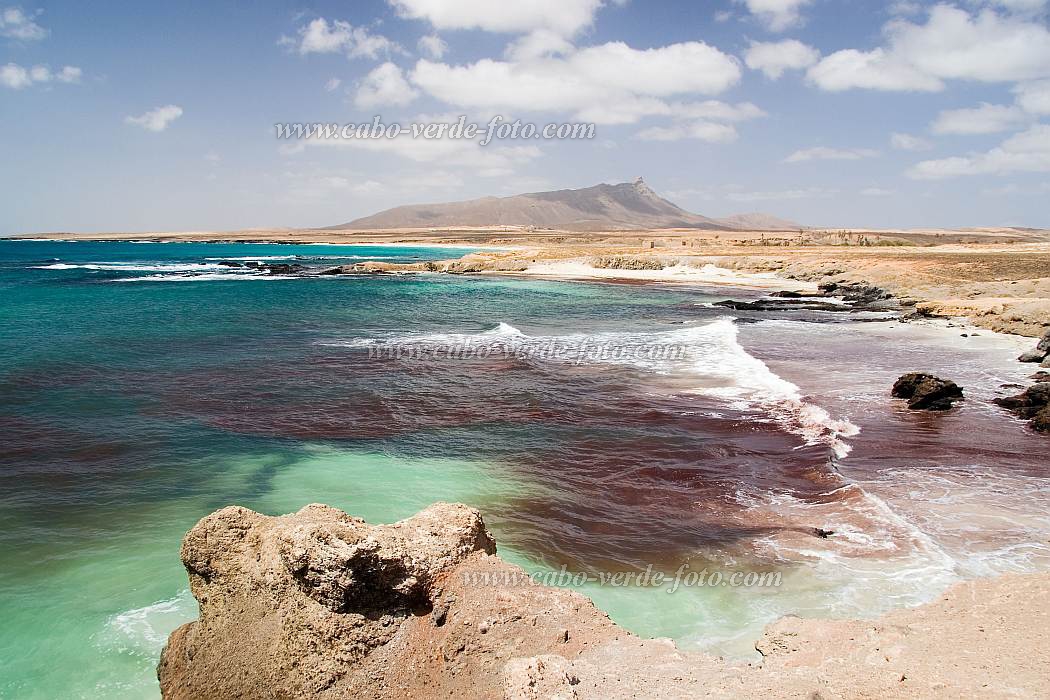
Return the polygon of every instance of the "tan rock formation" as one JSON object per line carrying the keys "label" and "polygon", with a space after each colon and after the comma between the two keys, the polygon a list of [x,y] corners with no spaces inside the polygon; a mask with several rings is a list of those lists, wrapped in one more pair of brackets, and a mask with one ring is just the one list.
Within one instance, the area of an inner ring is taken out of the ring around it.
{"label": "tan rock formation", "polygon": [[478,512],[463,505],[437,504],[406,520],[388,526],[371,526],[336,509],[313,504],[292,515],[270,518],[240,507],[227,507],[201,520],[186,536],[181,554],[202,612],[199,621],[182,626],[171,635],[157,671],[165,698],[565,698],[883,698],[1038,697],[1050,689],[1050,578],[1044,575],[1014,576],[962,583],[928,606],[893,613],[875,621],[827,621],[786,618],[770,626],[756,646],[764,657],[762,665],[732,664],[699,652],[680,652],[670,640],[643,640],[620,629],[579,593],[532,584],[523,571],[500,560]]}

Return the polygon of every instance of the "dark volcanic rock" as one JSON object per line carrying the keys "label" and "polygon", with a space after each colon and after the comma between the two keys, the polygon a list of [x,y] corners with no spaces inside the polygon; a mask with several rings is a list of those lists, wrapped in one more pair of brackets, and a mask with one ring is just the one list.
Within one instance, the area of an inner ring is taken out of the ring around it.
{"label": "dark volcanic rock", "polygon": [[841,304],[803,299],[787,299],[762,299],[752,302],[729,300],[715,302],[714,306],[729,308],[736,310],[759,311],[777,311],[810,310],[840,312],[850,312],[851,307]]}
{"label": "dark volcanic rock", "polygon": [[1018,395],[993,399],[994,403],[1015,413],[1018,417],[1031,420],[1030,427],[1041,432],[1050,432],[1050,381],[1042,381],[1030,387],[1025,391]]}
{"label": "dark volcanic rock", "polygon": [[826,282],[818,285],[818,289],[828,296],[839,296],[850,303],[868,304],[889,299],[893,296],[884,289],[863,283],[846,283]]}
{"label": "dark volcanic rock", "polygon": [[243,268],[244,266],[241,262],[227,261],[221,261],[217,264],[224,267],[233,268]]}
{"label": "dark volcanic rock", "polygon": [[921,373],[910,373],[902,376],[895,382],[891,392],[891,396],[908,400],[908,408],[914,410],[940,411],[950,409],[954,402],[963,398],[963,391],[958,385],[951,381],[941,379],[929,374]]}

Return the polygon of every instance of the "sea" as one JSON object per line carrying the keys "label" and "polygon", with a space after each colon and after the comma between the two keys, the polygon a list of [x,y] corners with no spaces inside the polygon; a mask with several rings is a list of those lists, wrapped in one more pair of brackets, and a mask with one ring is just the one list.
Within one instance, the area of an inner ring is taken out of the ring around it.
{"label": "sea", "polygon": [[[1014,360],[1032,341],[942,321],[904,322],[889,312],[737,311],[713,305],[723,299],[756,300],[769,292],[744,287],[603,282],[444,274],[305,276],[262,266],[293,263],[312,270],[367,260],[415,262],[460,257],[468,248],[397,246],[0,240],[0,698],[157,698],[155,666],[168,633],[198,614],[178,555],[181,538],[201,517],[229,504],[280,515],[320,501],[376,523],[400,520],[436,501],[464,502],[481,509],[503,557],[547,582],[576,587],[627,630],[741,660],[756,660],[753,644],[765,625],[783,615],[865,618],[929,601],[961,579],[1050,569],[1050,475],[1045,441],[990,401],[1021,390],[1034,367]],[[963,385],[967,399],[947,414],[912,413],[888,395],[894,378],[907,371],[930,371]],[[666,580],[619,577],[659,571]]]}

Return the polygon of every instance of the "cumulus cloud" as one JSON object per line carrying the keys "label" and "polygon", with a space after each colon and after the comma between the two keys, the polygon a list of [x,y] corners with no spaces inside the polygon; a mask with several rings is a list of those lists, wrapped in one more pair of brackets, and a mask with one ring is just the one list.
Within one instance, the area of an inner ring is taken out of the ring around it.
{"label": "cumulus cloud", "polygon": [[0,36],[20,41],[38,41],[47,37],[48,31],[37,24],[32,16],[26,14],[21,7],[8,7],[0,10]]}
{"label": "cumulus cloud", "polygon": [[448,49],[448,44],[436,34],[430,34],[420,38],[417,44],[419,51],[426,56],[438,60],[444,56]]}
{"label": "cumulus cloud", "polygon": [[911,168],[906,174],[913,179],[942,179],[954,177],[985,174],[998,175],[1016,172],[1050,172],[1050,125],[1040,124],[1013,136],[989,151],[942,159],[922,161]]}
{"label": "cumulus cloud", "polygon": [[745,64],[753,70],[760,70],[769,78],[775,80],[780,78],[785,71],[805,69],[815,64],[820,58],[820,53],[814,48],[794,39],[777,42],[752,42],[750,47],[745,53]]}
{"label": "cumulus cloud", "polygon": [[868,51],[848,49],[831,54],[809,69],[807,78],[823,90],[838,91],[859,88],[901,91],[938,91],[944,88],[946,80],[968,80],[986,82],[1011,82],[1031,80],[1050,76],[1050,30],[1040,22],[987,8],[971,13],[952,5],[940,4],[932,8],[925,23],[918,24],[902,19],[894,19],[883,28],[887,45]]}
{"label": "cumulus cloud", "polygon": [[602,0],[530,0],[526,2],[505,2],[496,6],[489,0],[388,0],[402,18],[427,20],[437,30],[476,29],[501,33],[527,33],[539,30],[547,30],[563,36],[571,36],[592,23],[595,13],[603,4]]}
{"label": "cumulus cloud", "polygon": [[337,20],[330,22],[324,18],[316,18],[298,29],[296,37],[281,37],[280,44],[294,47],[300,55],[316,53],[342,53],[351,58],[365,57],[375,59],[383,55],[404,52],[400,45],[384,36],[372,33],[364,27],[356,27],[345,21]]}
{"label": "cumulus cloud", "polygon": [[354,100],[356,106],[361,109],[367,109],[385,105],[402,106],[409,104],[417,97],[418,93],[405,79],[401,69],[391,62],[387,62],[373,69],[364,79],[358,88]]}
{"label": "cumulus cloud", "polygon": [[1014,129],[1028,122],[1030,118],[1021,108],[1013,105],[995,105],[984,102],[975,108],[942,111],[930,127],[933,132],[939,134],[957,134],[968,135],[997,133]]}
{"label": "cumulus cloud", "polygon": [[1016,86],[1014,90],[1017,104],[1028,113],[1042,115],[1050,114],[1050,80],[1041,80]]}
{"label": "cumulus cloud", "polygon": [[892,147],[897,150],[914,151],[929,150],[933,145],[927,140],[913,135],[897,132],[891,133],[890,142]]}
{"label": "cumulus cloud", "polygon": [[694,94],[715,95],[739,82],[741,70],[736,59],[702,42],[689,42],[642,50],[632,48],[620,41],[573,51],[565,56],[516,61],[484,59],[467,65],[455,65],[419,60],[411,74],[412,82],[433,97],[457,107],[575,113],[578,118],[599,123],[633,123],[643,116],[667,113],[669,108],[664,98]]}
{"label": "cumulus cloud", "polygon": [[12,89],[21,89],[36,84],[56,82],[61,83],[78,83],[83,75],[80,67],[66,66],[56,72],[45,65],[38,65],[26,68],[14,63],[8,63],[0,67],[0,85]]}
{"label": "cumulus cloud", "polygon": [[796,163],[817,160],[857,160],[879,156],[878,151],[867,149],[838,149],[826,147],[814,147],[808,149],[798,150],[789,155],[783,162],[788,163]]}
{"label": "cumulus cloud", "polygon": [[744,3],[750,13],[754,16],[769,30],[773,32],[780,32],[802,23],[801,9],[807,5],[811,4],[812,0],[737,0]]}
{"label": "cumulus cloud", "polygon": [[160,132],[165,130],[175,120],[182,116],[183,112],[181,107],[174,105],[167,105],[145,112],[144,114],[136,116],[126,116],[125,123],[136,126],[152,132]]}

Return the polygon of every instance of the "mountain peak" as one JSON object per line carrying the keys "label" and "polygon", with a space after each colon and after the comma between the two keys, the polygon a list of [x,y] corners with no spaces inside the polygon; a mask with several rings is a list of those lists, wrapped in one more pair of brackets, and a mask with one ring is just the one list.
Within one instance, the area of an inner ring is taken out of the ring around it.
{"label": "mountain peak", "polygon": [[468,226],[526,226],[570,230],[638,230],[676,228],[711,229],[726,229],[728,222],[715,220],[685,210],[658,195],[640,176],[631,182],[598,185],[586,188],[529,193],[507,197],[488,197],[469,201],[402,206],[331,228],[362,229],[388,229]]}

